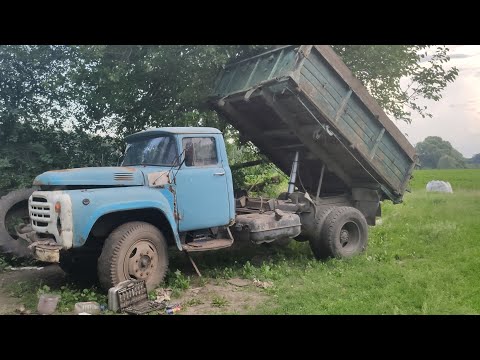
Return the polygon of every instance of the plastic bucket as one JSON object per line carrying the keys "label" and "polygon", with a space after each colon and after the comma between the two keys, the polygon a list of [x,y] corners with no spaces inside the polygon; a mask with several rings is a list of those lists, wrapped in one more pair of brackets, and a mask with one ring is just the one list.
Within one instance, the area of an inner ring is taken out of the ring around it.
{"label": "plastic bucket", "polygon": [[54,313],[56,309],[58,303],[60,299],[60,295],[48,294],[42,294],[39,299],[38,305],[37,308],[38,313],[42,315],[49,315]]}

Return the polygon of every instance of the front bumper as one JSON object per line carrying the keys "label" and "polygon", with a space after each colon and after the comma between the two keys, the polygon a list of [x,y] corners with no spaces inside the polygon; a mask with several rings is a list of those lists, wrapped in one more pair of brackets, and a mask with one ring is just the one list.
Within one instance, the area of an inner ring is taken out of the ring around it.
{"label": "front bumper", "polygon": [[60,255],[60,251],[63,247],[60,245],[44,244],[32,244],[34,258],[44,262],[55,263],[59,263]]}

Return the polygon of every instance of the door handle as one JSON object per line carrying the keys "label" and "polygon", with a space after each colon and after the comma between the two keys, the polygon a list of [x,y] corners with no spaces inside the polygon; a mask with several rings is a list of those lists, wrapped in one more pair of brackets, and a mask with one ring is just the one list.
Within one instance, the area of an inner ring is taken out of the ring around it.
{"label": "door handle", "polygon": [[225,174],[225,172],[217,172],[219,173],[215,173],[212,175],[217,176],[224,176]]}

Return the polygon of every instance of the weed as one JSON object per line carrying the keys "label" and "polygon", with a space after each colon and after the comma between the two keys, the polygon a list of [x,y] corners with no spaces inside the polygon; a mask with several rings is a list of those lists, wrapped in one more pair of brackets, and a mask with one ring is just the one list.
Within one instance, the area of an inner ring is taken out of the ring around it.
{"label": "weed", "polygon": [[80,289],[72,285],[61,286],[60,288],[53,288],[47,285],[43,285],[42,283],[26,282],[19,282],[9,286],[10,293],[15,297],[20,298],[28,310],[35,311],[37,306],[39,297],[44,293],[60,295],[60,300],[56,311],[60,313],[65,313],[72,312],[76,302],[82,302],[95,301],[101,304],[107,304],[107,297],[101,293],[95,288],[85,289]]}
{"label": "weed", "polygon": [[74,310],[75,303],[80,302],[87,302],[94,301],[100,304],[106,304],[107,300],[106,296],[98,292],[98,289],[93,287],[88,289],[80,289],[76,288],[72,285],[61,286],[59,290],[52,289],[48,286],[44,285],[37,290],[37,297],[45,293],[49,293],[56,294],[60,295],[60,301],[57,308],[59,312],[70,312]]}
{"label": "weed", "polygon": [[185,306],[195,306],[199,305],[204,304],[200,299],[196,298],[193,298],[184,303]]}
{"label": "weed", "polygon": [[243,277],[247,278],[251,278],[255,276],[256,272],[256,268],[248,261],[243,265],[242,269],[242,273]]}
{"label": "weed", "polygon": [[168,272],[167,274],[167,278],[166,283],[168,287],[172,289],[172,297],[176,298],[180,296],[182,292],[186,290],[190,287],[190,283],[191,281],[190,276],[185,276],[181,271],[177,269],[175,272]]}
{"label": "weed", "polygon": [[212,306],[221,308],[224,307],[228,306],[229,303],[227,299],[221,296],[214,296],[211,303]]}
{"label": "weed", "polygon": [[8,265],[9,267],[9,265],[6,259],[1,256],[0,257],[0,272],[3,272]]}

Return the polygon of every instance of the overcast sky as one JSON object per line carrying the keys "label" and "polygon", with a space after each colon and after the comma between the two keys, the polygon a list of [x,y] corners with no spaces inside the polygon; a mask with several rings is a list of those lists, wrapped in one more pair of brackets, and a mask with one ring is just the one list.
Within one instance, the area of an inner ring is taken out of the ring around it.
{"label": "overcast sky", "polygon": [[414,145],[428,136],[439,136],[443,139],[448,141],[466,157],[470,157],[474,154],[480,153],[480,45],[449,45],[451,61],[448,66],[456,66],[459,70],[459,74],[454,83],[449,83],[443,93],[443,97],[439,102],[425,101],[420,104],[427,105],[434,117],[422,119],[420,115],[414,115],[412,123],[408,124],[402,121],[396,121],[397,126],[407,135],[407,139]]}

